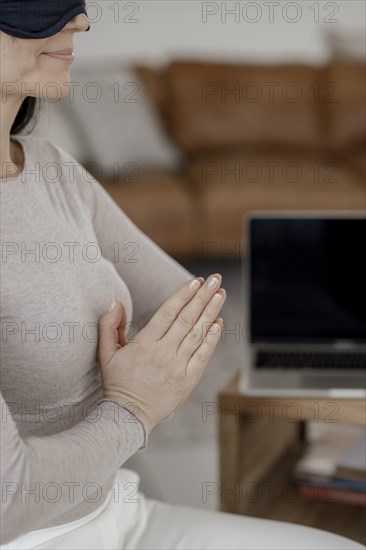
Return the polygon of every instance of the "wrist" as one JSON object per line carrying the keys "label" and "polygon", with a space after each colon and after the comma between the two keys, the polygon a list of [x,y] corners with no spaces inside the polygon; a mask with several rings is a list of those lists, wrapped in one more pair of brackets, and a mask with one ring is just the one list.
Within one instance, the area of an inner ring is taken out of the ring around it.
{"label": "wrist", "polygon": [[139,431],[142,437],[142,444],[139,449],[143,449],[147,447],[149,431],[142,419],[138,416],[125,404],[114,398],[105,396],[105,397],[99,400],[99,404],[105,404],[108,408],[104,410],[109,410],[109,415],[115,423],[132,427],[132,425],[135,425],[137,430]]}
{"label": "wrist", "polygon": [[126,396],[121,397],[121,396],[112,391],[104,391],[104,400],[111,401],[116,403],[125,410],[130,413],[130,421],[138,421],[142,424],[144,431],[146,437],[147,437],[155,425],[150,420],[137,404],[134,400],[127,400]]}

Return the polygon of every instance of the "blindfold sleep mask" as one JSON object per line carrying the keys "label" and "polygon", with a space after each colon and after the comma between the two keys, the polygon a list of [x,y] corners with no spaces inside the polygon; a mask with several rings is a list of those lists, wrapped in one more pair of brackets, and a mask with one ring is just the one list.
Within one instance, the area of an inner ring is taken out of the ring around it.
{"label": "blindfold sleep mask", "polygon": [[[77,15],[83,13],[87,14],[85,0],[0,0],[0,30],[15,37],[32,39],[45,38],[57,33],[73,18]],[[90,24],[87,30],[90,31]]]}

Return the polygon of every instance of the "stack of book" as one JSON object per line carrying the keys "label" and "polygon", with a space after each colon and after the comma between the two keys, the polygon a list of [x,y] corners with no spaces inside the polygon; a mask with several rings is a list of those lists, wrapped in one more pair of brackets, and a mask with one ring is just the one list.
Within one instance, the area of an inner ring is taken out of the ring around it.
{"label": "stack of book", "polygon": [[365,429],[338,425],[330,428],[322,434],[321,438],[310,443],[305,454],[295,465],[293,474],[298,486],[301,497],[316,502],[325,501],[366,507],[366,459],[365,452],[366,446]]}

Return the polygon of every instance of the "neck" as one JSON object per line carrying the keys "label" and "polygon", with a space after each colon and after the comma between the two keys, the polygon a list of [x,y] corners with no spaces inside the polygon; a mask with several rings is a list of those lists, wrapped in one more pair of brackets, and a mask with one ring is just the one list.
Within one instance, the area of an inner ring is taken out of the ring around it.
{"label": "neck", "polygon": [[17,163],[18,158],[17,151],[12,144],[10,134],[11,128],[23,99],[20,97],[12,95],[1,96],[0,102],[1,101],[0,109],[1,113],[0,128],[0,178],[14,177],[21,171],[21,167]]}

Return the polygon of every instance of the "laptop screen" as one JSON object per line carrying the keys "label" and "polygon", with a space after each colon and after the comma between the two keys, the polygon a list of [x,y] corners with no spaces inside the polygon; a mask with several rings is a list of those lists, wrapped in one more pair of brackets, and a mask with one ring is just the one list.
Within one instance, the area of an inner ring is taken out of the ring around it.
{"label": "laptop screen", "polygon": [[250,323],[251,341],[282,342],[347,340],[366,341],[366,218],[272,217],[253,216],[250,220]]}

